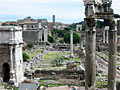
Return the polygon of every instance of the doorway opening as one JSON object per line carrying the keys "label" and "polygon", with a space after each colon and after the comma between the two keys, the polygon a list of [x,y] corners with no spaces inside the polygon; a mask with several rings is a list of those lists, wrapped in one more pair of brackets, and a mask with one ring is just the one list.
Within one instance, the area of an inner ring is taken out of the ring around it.
{"label": "doorway opening", "polygon": [[3,82],[8,82],[10,79],[10,68],[8,63],[4,63],[3,66]]}

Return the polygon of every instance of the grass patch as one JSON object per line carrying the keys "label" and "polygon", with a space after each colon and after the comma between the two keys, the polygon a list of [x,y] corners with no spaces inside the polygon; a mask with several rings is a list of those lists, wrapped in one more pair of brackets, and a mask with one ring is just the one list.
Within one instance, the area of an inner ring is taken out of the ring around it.
{"label": "grass patch", "polygon": [[[65,86],[69,84],[67,84],[55,83],[54,84],[50,83],[52,84],[47,84],[49,87],[54,87]],[[40,84],[42,86],[46,86],[46,84]]]}
{"label": "grass patch", "polygon": [[43,59],[47,59],[54,60],[55,58],[67,55],[69,55],[69,53],[67,52],[51,52],[45,55],[43,55]]}
{"label": "grass patch", "polygon": [[43,51],[44,50],[40,50],[36,49],[32,51],[31,51],[30,55],[28,52],[28,49],[27,49],[23,51],[23,53],[27,53],[28,54],[31,60],[32,57],[34,57]]}
{"label": "grass patch", "polygon": [[99,81],[98,79],[100,78],[105,79],[105,76],[99,77],[101,76],[97,77],[96,78],[96,87],[99,88],[107,88],[107,86],[108,82],[106,81]]}
{"label": "grass patch", "polygon": [[19,88],[15,87],[9,85],[7,85],[6,84],[5,89],[10,90],[13,88],[15,90],[19,90],[17,89]]}
{"label": "grass patch", "polygon": [[103,52],[99,52],[99,54],[107,60],[108,59],[108,55],[104,54]]}
{"label": "grass patch", "polygon": [[76,61],[81,61],[81,59],[79,57],[75,56],[74,59]]}

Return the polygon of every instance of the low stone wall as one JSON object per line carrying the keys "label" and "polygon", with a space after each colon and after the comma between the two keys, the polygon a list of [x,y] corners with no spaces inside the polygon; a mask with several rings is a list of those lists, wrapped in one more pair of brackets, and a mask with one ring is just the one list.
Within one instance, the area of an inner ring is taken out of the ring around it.
{"label": "low stone wall", "polygon": [[36,70],[34,75],[37,79],[38,78],[45,80],[47,79],[50,80],[54,79],[60,82],[61,83],[68,84],[81,85],[81,81],[83,84],[85,79],[84,71],[82,70],[58,70],[60,71],[54,70]]}

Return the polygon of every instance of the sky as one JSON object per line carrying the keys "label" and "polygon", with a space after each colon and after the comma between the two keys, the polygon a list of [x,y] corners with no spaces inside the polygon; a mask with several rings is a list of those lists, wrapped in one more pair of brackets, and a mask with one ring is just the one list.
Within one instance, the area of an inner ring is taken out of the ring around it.
{"label": "sky", "polygon": [[[0,0],[0,21],[15,21],[19,19],[22,19],[28,16],[29,16],[33,17],[31,18],[40,19],[44,18],[49,19],[47,20],[51,22],[52,20],[52,15],[55,15],[56,17],[56,21],[58,22],[69,23],[73,23],[83,21],[84,17],[85,17],[84,14],[84,7],[85,9],[83,2],[83,0]],[[120,0],[113,0],[113,4],[112,6],[114,10],[115,13],[120,14],[120,11],[119,6]]]}

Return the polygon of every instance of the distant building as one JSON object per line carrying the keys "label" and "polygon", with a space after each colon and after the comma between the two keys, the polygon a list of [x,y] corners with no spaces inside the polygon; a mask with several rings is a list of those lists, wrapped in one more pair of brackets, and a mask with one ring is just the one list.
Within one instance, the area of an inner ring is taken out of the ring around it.
{"label": "distant building", "polygon": [[55,23],[55,15],[53,15],[53,26]]}
{"label": "distant building", "polygon": [[53,23],[52,22],[48,22],[48,34],[51,34],[51,30],[53,29]]}
{"label": "distant building", "polygon": [[64,24],[60,22],[56,22],[54,25],[54,28],[56,29],[65,30],[63,29],[69,26],[68,24]]}
{"label": "distant building", "polygon": [[3,23],[2,22],[2,26],[17,26],[17,22],[13,21],[7,21]]}
{"label": "distant building", "polygon": [[25,30],[38,30],[42,28],[42,22],[41,24],[40,20],[33,19],[30,17],[26,17],[25,19],[17,20],[18,26],[20,26]]}
{"label": "distant building", "polygon": [[42,42],[42,30],[23,30],[23,41],[26,43],[31,43],[36,44]]}

